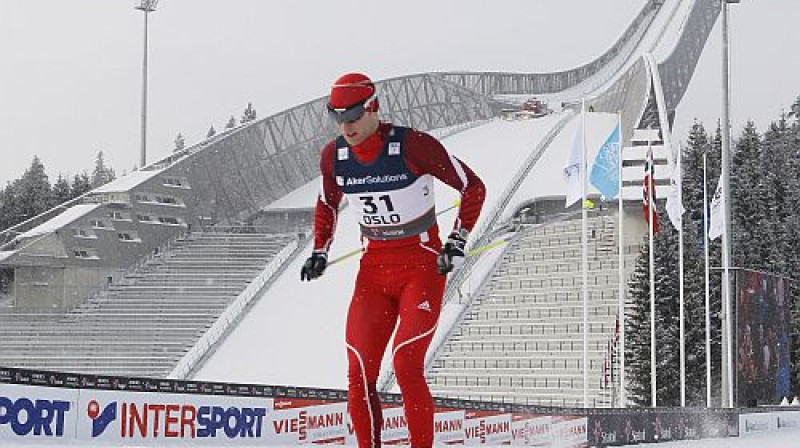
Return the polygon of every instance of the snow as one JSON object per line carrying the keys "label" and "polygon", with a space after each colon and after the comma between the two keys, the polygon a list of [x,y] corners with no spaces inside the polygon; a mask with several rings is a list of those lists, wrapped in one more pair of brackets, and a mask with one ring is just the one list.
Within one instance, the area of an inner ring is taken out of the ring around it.
{"label": "snow", "polygon": [[[797,445],[800,438],[800,429],[795,428],[791,429],[786,428],[773,432],[753,433],[731,438],[710,439],[683,441],[660,443],[655,446],[666,448],[741,448],[757,446],[759,448],[785,448]],[[72,443],[46,444],[25,444],[9,445],[3,444],[4,447],[13,448],[52,448],[68,446],[78,446],[90,448],[103,448],[112,446],[90,443],[83,441]],[[271,448],[296,448],[298,445],[267,445]],[[436,448],[450,448],[455,445],[435,444]],[[485,445],[485,448],[500,448],[508,445],[495,446]],[[356,445],[338,445],[344,448],[356,448]],[[138,448],[138,445],[126,445],[127,448]],[[223,446],[236,446],[234,445],[219,445]],[[642,446],[640,445],[625,445],[629,446]],[[153,445],[140,445],[144,447]],[[119,445],[112,445],[118,448]]]}
{"label": "snow", "polygon": [[126,192],[136,187],[142,183],[154,177],[162,172],[164,170],[149,169],[147,170],[141,170],[133,171],[124,176],[92,190],[92,193],[101,193]]}
{"label": "snow", "polygon": [[32,229],[21,234],[18,238],[29,238],[38,236],[48,234],[60,229],[94,210],[100,206],[100,204],[78,204],[69,208],[54,218],[47,221]]}
{"label": "snow", "polygon": [[305,209],[314,207],[318,195],[320,190],[320,178],[318,177],[263,208],[267,211],[274,210],[299,209],[297,208]]}

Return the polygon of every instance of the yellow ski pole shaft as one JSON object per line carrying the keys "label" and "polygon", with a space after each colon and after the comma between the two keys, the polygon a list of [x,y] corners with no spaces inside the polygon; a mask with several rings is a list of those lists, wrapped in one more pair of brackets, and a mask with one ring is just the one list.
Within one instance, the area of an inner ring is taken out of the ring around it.
{"label": "yellow ski pole shaft", "polygon": [[475,256],[499,246],[505,244],[506,244],[510,241],[504,238],[500,238],[496,240],[480,247],[472,249],[465,254],[468,256]]}

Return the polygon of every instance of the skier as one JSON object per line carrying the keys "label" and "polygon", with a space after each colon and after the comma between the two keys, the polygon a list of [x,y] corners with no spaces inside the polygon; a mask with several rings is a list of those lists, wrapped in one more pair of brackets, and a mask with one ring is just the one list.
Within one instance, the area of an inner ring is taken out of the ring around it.
{"label": "skier", "polygon": [[[437,325],[447,274],[463,263],[467,238],[478,218],[485,196],[485,186],[473,171],[461,161],[449,154],[438,140],[423,132],[378,121],[377,88],[367,76],[357,73],[342,75],[332,86],[327,108],[341,135],[323,148],[321,155],[322,190],[316,204],[314,220],[314,250],[301,269],[301,280],[313,280],[323,275],[336,224],[341,199],[345,194],[359,219],[362,237],[362,256],[353,295],[349,306],[345,333],[348,358],[348,407],[360,448],[372,448],[381,446],[382,414],[376,385],[383,354],[393,331],[397,325],[392,354],[395,375],[402,393],[411,447],[428,448],[433,444],[433,401],[424,377],[424,358]],[[441,244],[434,205],[433,177],[461,192],[461,200],[457,219],[445,245]]]}

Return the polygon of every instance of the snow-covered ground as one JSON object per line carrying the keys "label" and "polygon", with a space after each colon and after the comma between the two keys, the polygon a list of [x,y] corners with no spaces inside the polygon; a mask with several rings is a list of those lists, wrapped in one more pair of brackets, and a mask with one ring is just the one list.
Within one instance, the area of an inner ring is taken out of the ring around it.
{"label": "snow-covered ground", "polygon": [[[785,448],[796,447],[800,438],[800,429],[786,429],[775,432],[753,433],[734,438],[714,439],[669,442],[656,445],[665,448],[746,448],[754,447],[761,448]],[[89,448],[103,448],[109,445],[97,445],[84,443],[77,444],[60,444],[56,445],[46,444],[34,444],[2,445],[9,448],[28,448],[32,447],[45,448],[52,448],[68,446],[79,446]],[[296,448],[298,445],[270,445],[269,448]],[[454,445],[434,445],[438,448],[452,448]],[[355,446],[339,445],[343,448],[356,448]],[[139,447],[139,445],[125,445],[129,448]],[[486,446],[486,448],[501,448],[501,446]],[[144,447],[152,447],[152,445],[140,445]],[[118,444],[113,448],[119,448]],[[223,445],[229,447],[235,445]],[[642,446],[640,445],[627,445],[631,446]]]}

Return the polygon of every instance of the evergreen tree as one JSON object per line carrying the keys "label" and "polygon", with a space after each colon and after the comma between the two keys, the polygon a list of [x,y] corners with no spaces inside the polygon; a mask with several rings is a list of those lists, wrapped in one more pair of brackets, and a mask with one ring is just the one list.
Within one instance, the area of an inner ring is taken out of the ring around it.
{"label": "evergreen tree", "polygon": [[231,116],[228,121],[225,127],[226,130],[234,128],[236,125],[236,121],[234,117],[232,116]]}
{"label": "evergreen tree", "polygon": [[85,172],[74,176],[71,186],[72,197],[76,198],[92,190],[92,184],[89,175]]}
{"label": "evergreen tree", "polygon": [[16,215],[17,213],[15,209],[17,202],[15,196],[16,193],[10,181],[0,192],[0,229],[5,229],[13,226],[17,219]]}
{"label": "evergreen tree", "polygon": [[213,125],[211,125],[207,133],[206,138],[210,138],[213,137],[217,133]]}
{"label": "evergreen tree", "polygon": [[52,188],[52,205],[54,206],[62,204],[66,202],[72,198],[71,188],[68,180],[60,173],[57,179]]}
{"label": "evergreen tree", "polygon": [[115,174],[113,169],[106,166],[103,151],[98,151],[95,161],[95,166],[93,170],[90,183],[92,188],[95,188],[105,184],[115,179]]}
{"label": "evergreen tree", "polygon": [[634,403],[641,406],[649,406],[651,402],[651,384],[650,380],[651,370],[651,354],[650,339],[651,341],[649,294],[649,245],[643,243],[628,285],[631,304],[628,308],[625,327],[626,333],[626,341],[625,352],[628,383],[628,398]]}
{"label": "evergreen tree", "polygon": [[174,152],[178,152],[183,150],[185,147],[185,140],[181,133],[179,133],[176,137],[174,141],[175,146],[174,151]]}
{"label": "evergreen tree", "polygon": [[20,179],[16,179],[16,180],[7,184],[3,192],[2,207],[0,210],[0,220],[2,220],[2,227],[3,229],[11,227],[22,222],[27,218],[22,206],[22,199],[19,194],[19,189]]}
{"label": "evergreen tree", "polygon": [[800,243],[800,211],[795,206],[800,203],[800,96],[792,107],[794,121],[791,125],[791,130],[785,137],[788,141],[786,147],[788,151],[784,177],[787,181],[788,191],[787,197],[788,207],[792,212],[786,223],[786,236],[789,241],[787,263],[788,277],[794,280],[789,285],[791,310],[790,323],[792,343],[791,359],[793,368],[794,385],[793,390],[795,395],[800,395]]}
{"label": "evergreen tree", "polygon": [[764,216],[764,203],[761,199],[762,192],[758,183],[761,177],[760,170],[756,170],[761,151],[761,138],[752,122],[748,122],[741,136],[737,142],[732,158],[731,177],[731,198],[732,202],[731,213],[732,219],[735,224],[732,228],[733,265],[740,267],[758,267],[761,263],[763,245],[760,238],[762,232],[760,219]]}
{"label": "evergreen tree", "polygon": [[[690,212],[684,222],[684,294],[685,304],[687,404],[704,406],[706,402],[706,342],[705,245],[709,244],[709,266],[714,267],[720,265],[720,248],[717,239],[717,244],[708,243],[705,234],[703,207],[703,155],[708,159],[708,184],[706,188],[710,200],[717,182],[719,171],[718,166],[712,166],[713,161],[719,161],[721,144],[721,134],[718,129],[715,138],[711,141],[702,125],[695,123],[689,135],[683,158],[684,167],[683,199],[684,205]],[[712,397],[717,403],[720,395],[721,351],[721,299],[718,272],[712,271],[710,278],[710,301],[712,390]]]}
{"label": "evergreen tree", "polygon": [[786,167],[789,163],[789,155],[790,130],[785,116],[778,121],[771,124],[769,130],[764,134],[765,150],[761,152],[759,160],[759,191],[762,195],[760,199],[764,207],[761,219],[761,235],[760,242],[763,246],[763,259],[760,266],[754,268],[769,272],[785,275],[789,274],[786,256],[790,248],[785,224],[793,212],[794,204],[786,203],[789,195],[787,180],[784,176]]}
{"label": "evergreen tree", "polygon": [[257,116],[256,110],[253,107],[252,103],[248,102],[247,106],[243,113],[243,115],[240,120],[241,124],[247,123],[256,120]]}
{"label": "evergreen tree", "polygon": [[793,117],[797,119],[800,119],[800,96],[798,96],[793,104],[791,105],[789,114],[788,115],[789,117]]}
{"label": "evergreen tree", "polygon": [[[702,207],[703,153],[712,154],[717,143],[710,141],[702,125],[695,123],[690,133],[683,157],[683,200],[688,212],[683,220],[684,232],[684,305],[687,403],[691,405],[704,405],[706,396],[705,359],[705,294],[704,237]],[[664,224],[654,236],[656,311],[656,332],[658,405],[680,405],[679,314],[678,243],[677,230]],[[650,373],[650,310],[649,245],[646,236],[629,285],[631,305],[626,327],[626,358],[629,371],[629,388],[631,399],[636,404],[647,406],[651,404]],[[717,285],[711,295],[713,396],[719,397],[720,347],[719,312],[721,304]],[[712,251],[712,266],[719,266],[718,249]],[[666,214],[661,213],[660,222],[667,222]]]}
{"label": "evergreen tree", "polygon": [[18,222],[31,218],[49,209],[51,201],[51,186],[43,164],[39,158],[35,156],[30,166],[25,172],[22,177],[14,182],[14,187],[18,201],[18,213],[21,219]]}

